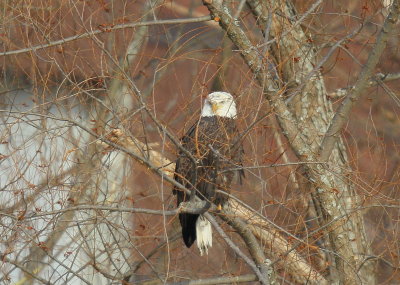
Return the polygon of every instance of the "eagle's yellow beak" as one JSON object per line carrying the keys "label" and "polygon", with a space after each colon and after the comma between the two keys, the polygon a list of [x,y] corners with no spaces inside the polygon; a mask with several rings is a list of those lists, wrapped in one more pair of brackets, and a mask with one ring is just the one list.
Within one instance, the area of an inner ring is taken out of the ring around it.
{"label": "eagle's yellow beak", "polygon": [[220,107],[218,103],[211,103],[212,110],[215,115]]}

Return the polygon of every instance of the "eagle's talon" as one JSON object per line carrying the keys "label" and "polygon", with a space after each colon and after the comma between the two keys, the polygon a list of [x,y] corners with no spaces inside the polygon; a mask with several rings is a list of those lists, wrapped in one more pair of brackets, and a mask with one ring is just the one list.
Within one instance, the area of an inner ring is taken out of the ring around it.
{"label": "eagle's talon", "polygon": [[217,210],[219,213],[222,209],[222,206],[223,205],[219,204],[217,206]]}

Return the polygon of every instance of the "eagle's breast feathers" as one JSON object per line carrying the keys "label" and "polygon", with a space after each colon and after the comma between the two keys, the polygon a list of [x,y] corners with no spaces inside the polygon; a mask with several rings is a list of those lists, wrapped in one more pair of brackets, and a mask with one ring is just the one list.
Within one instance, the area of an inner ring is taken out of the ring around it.
{"label": "eagle's breast feathers", "polygon": [[[215,193],[216,189],[229,192],[229,187],[234,177],[241,176],[234,173],[238,171],[229,171],[229,169],[238,168],[241,164],[242,153],[243,151],[241,145],[234,145],[239,138],[239,134],[233,119],[215,116],[202,118],[192,128],[182,140],[182,146],[192,154],[196,161],[196,165],[194,165],[192,159],[182,152],[179,155],[177,162],[175,179],[184,185],[189,189],[196,188],[201,199],[210,199],[210,202],[222,204],[226,199],[226,195]],[[176,189],[176,191],[182,192],[180,196],[186,194],[181,191]],[[196,182],[194,180],[197,176]]]}

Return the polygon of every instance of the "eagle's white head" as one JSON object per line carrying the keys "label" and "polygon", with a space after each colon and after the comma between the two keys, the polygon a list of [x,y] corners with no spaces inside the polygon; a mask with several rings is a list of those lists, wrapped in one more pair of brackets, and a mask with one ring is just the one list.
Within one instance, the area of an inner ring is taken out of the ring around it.
{"label": "eagle's white head", "polygon": [[202,110],[201,116],[204,117],[218,116],[231,118],[235,119],[237,115],[236,105],[232,95],[226,92],[219,91],[215,92],[209,94],[205,100]]}

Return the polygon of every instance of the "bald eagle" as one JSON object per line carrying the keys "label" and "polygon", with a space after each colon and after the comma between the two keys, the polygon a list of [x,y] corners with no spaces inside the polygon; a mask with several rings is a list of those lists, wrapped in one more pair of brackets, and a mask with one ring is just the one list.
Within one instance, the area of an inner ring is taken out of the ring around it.
{"label": "bald eagle", "polygon": [[[236,105],[231,94],[224,92],[213,92],[205,99],[200,118],[187,132],[181,140],[182,147],[190,153],[192,157],[180,151],[176,164],[174,179],[190,190],[195,189],[196,195],[201,199],[215,204],[219,207],[223,207],[228,197],[220,191],[228,192],[232,181],[242,182],[243,170],[233,170],[242,164],[242,158],[243,150],[238,130],[235,121],[237,116]],[[185,213],[180,213],[179,218],[182,229],[182,234],[185,245],[189,247],[196,241],[201,254],[208,253],[208,248],[212,246],[212,234],[210,222],[202,215]],[[189,201],[189,195],[175,186],[173,192],[177,197],[178,207],[181,202]]]}

